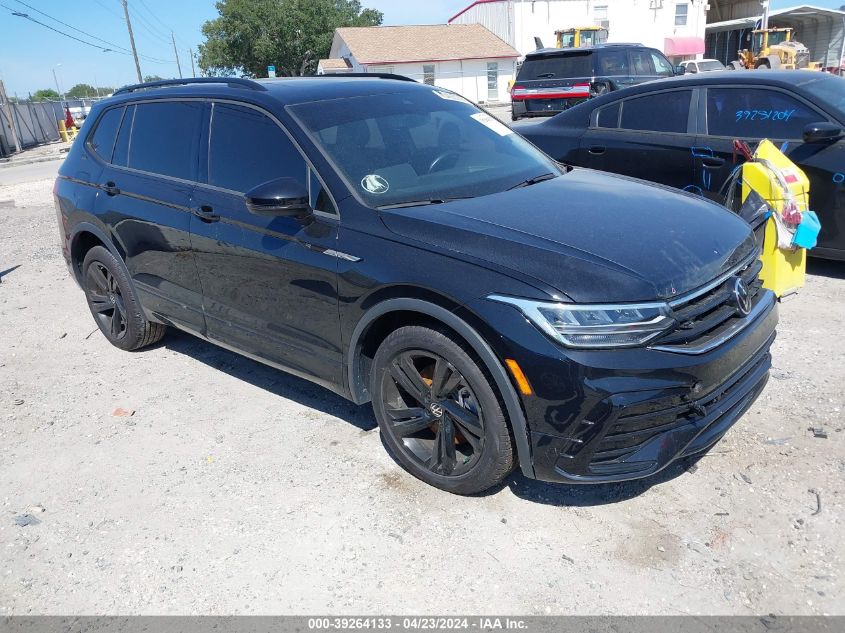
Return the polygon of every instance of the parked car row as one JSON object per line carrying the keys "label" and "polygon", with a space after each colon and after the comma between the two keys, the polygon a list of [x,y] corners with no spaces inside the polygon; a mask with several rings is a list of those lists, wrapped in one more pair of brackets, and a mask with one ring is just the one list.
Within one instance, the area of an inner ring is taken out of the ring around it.
{"label": "parked car row", "polygon": [[734,138],[753,144],[767,137],[781,146],[790,159],[802,168],[810,179],[810,204],[823,225],[813,256],[845,260],[845,81],[831,74],[802,71],[767,71],[740,73],[700,73],[656,81],[593,98],[537,125],[517,125],[513,127],[554,159],[569,164],[636,177],[698,194],[717,201],[724,200],[723,186],[737,166],[739,159],[734,150]]}
{"label": "parked car row", "polygon": [[[346,75],[272,81],[217,78],[163,81],[124,89],[96,105],[63,164],[54,189],[63,254],[105,339],[124,351],[154,344],[170,326],[316,382],[359,404],[371,402],[385,445],[403,468],[427,483],[455,493],[475,493],[498,485],[517,465],[526,476],[557,482],[594,483],[645,477],[714,445],[748,409],[766,385],[777,318],[776,298],[759,282],[759,247],[747,223],[712,201],[620,176],[558,164],[503,124],[453,93],[403,79]],[[550,119],[532,139],[551,153],[579,154],[581,139],[568,141],[571,152],[555,145],[563,127],[573,128],[573,138],[592,128],[593,111],[616,104],[614,92],[568,111],[574,118]],[[701,93],[675,97],[669,122],[684,121],[698,133]],[[631,115],[642,121],[642,108],[626,104],[598,119],[619,134]],[[596,62],[631,63],[635,58],[610,47],[595,50]],[[668,63],[645,48],[636,57],[654,69]],[[314,446],[314,468],[332,468]]]}

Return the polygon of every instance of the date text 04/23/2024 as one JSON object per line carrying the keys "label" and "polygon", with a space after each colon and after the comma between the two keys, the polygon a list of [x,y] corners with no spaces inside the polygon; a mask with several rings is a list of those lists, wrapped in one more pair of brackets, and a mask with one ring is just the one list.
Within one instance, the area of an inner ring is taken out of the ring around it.
{"label": "date text 04/23/2024", "polygon": [[464,630],[491,631],[496,630],[525,630],[529,627],[527,622],[518,618],[502,617],[439,617],[423,616],[419,617],[318,617],[308,618],[308,629],[315,631],[340,630],[390,630],[421,631]]}

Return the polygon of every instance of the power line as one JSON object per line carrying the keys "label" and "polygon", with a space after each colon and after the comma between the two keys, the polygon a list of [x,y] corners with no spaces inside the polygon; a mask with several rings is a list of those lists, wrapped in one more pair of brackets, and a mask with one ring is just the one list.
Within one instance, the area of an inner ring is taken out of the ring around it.
{"label": "power line", "polygon": [[133,19],[148,32],[148,34],[154,37],[164,43],[170,44],[169,39],[153,28],[151,23],[146,18],[133,8],[134,9],[130,12]]}
{"label": "power line", "polygon": [[[113,52],[118,54],[127,55],[131,54],[130,50],[70,25],[20,0],[13,0],[27,7],[55,22],[93,39],[108,45],[109,49],[101,45],[84,40],[42,22],[27,14],[18,11],[0,2],[0,6],[10,11],[14,16],[23,18],[57,33],[91,47],[99,49],[104,52]],[[173,60],[162,59],[138,54],[143,60],[163,64],[175,64]]]}
{"label": "power line", "polygon": [[138,2],[147,12],[150,15],[160,24],[163,26],[166,32],[171,32],[174,30],[162,21],[155,12],[151,10],[144,0],[138,0]]}

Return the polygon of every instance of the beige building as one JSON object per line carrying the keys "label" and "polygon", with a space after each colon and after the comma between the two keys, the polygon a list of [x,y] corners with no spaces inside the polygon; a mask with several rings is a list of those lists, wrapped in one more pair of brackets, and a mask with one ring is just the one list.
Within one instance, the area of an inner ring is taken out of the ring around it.
{"label": "beige building", "polygon": [[509,84],[515,76],[516,62],[520,53],[483,26],[476,24],[462,25],[438,25],[359,27],[346,27],[336,29],[329,59],[319,60],[318,74],[351,72],[392,73],[403,75],[424,83],[449,89],[477,103],[509,102]]}

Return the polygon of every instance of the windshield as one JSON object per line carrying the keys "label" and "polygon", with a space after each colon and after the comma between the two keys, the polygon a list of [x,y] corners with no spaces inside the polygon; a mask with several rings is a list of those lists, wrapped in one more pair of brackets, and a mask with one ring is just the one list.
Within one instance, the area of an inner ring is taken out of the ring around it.
{"label": "windshield", "polygon": [[453,199],[482,196],[506,190],[526,181],[551,173],[556,176],[562,173],[556,164],[501,122],[481,111],[458,95],[446,91],[421,89],[394,94],[382,94],[293,106],[291,110],[319,147],[332,161],[354,191],[371,207],[381,207],[418,201],[446,202]]}
{"label": "windshield", "polygon": [[842,78],[826,73],[807,73],[807,77],[802,76],[795,84],[811,96],[813,101],[821,102],[822,106],[827,105],[827,110],[831,111],[840,122],[845,121],[845,82]]}
{"label": "windshield", "polygon": [[574,33],[565,33],[560,36],[560,48],[570,48],[574,46]]}
{"label": "windshield", "polygon": [[605,43],[607,40],[607,32],[603,30],[597,30],[593,31],[581,31],[580,46],[594,46]]}

